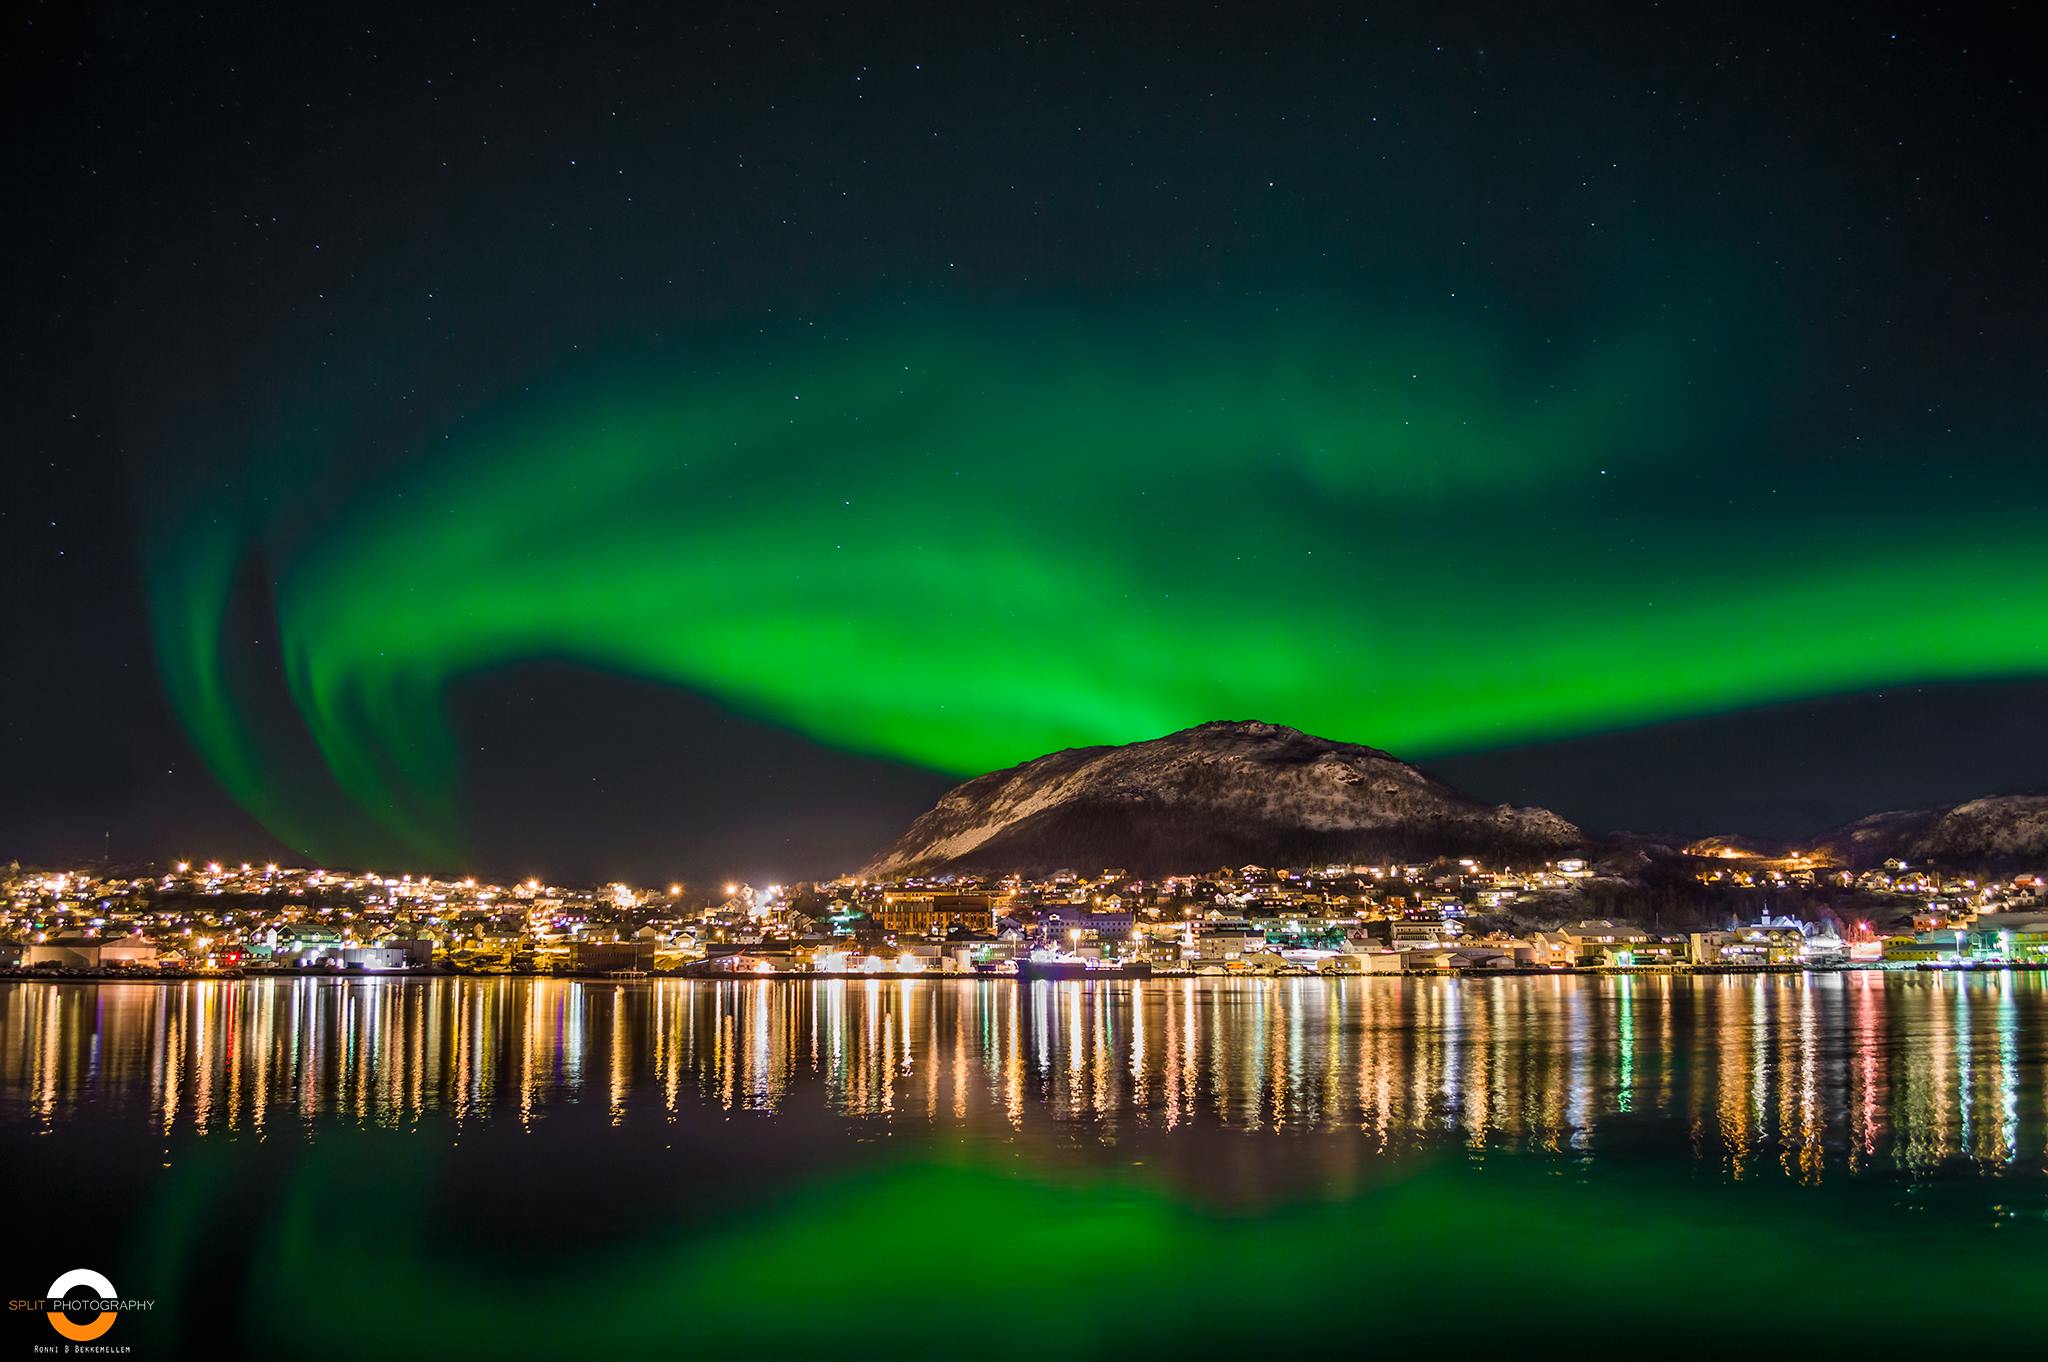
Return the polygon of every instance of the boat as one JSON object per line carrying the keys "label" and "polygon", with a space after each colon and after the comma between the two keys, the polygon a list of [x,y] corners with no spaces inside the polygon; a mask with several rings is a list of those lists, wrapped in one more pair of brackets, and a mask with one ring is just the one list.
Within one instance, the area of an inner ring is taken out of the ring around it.
{"label": "boat", "polygon": [[1017,974],[1020,979],[1027,980],[1043,979],[1060,980],[1085,978],[1090,974],[1089,961],[1079,956],[1066,956],[1041,951],[1017,962]]}
{"label": "boat", "polygon": [[1145,978],[1151,975],[1151,965],[1145,962],[1100,961],[1078,956],[1069,956],[1048,952],[1034,952],[1029,958],[1016,962],[1016,974],[1022,979]]}

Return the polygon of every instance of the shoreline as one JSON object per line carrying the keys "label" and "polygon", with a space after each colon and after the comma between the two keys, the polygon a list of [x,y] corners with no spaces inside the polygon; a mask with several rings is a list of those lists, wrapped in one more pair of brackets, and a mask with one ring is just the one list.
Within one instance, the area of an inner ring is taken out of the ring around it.
{"label": "shoreline", "polygon": [[2048,971],[2048,963],[1996,962],[1949,964],[1872,962],[1837,965],[1727,965],[1614,968],[1587,966],[1497,968],[1483,970],[1224,972],[1154,968],[1144,971],[1098,970],[1051,976],[1009,973],[877,972],[728,972],[690,971],[618,973],[602,972],[407,970],[242,970],[139,972],[103,971],[0,971],[0,983],[159,984],[192,982],[299,981],[551,980],[625,985],[667,982],[979,982],[1052,983],[1199,979],[1216,980],[1285,980],[1456,979],[1568,977],[1613,978],[1774,975],[1836,975],[1863,972],[1957,974]]}

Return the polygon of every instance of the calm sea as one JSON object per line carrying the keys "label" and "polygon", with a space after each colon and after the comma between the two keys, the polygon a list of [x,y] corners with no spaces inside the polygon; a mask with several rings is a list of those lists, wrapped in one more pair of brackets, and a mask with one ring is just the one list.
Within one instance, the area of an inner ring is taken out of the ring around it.
{"label": "calm sea", "polygon": [[[2048,979],[2040,974],[1861,973],[1806,976],[1320,980],[668,982],[440,979],[0,984],[0,1148],[15,1227],[5,1252],[7,1296],[36,1297],[64,1270],[88,1267],[152,1307],[124,1312],[99,1341],[149,1355],[597,1357],[719,1352],[1197,1356],[1263,1349],[1601,1341],[1679,1353],[2028,1340],[2048,1253]],[[62,1343],[41,1314],[15,1310],[1,1327],[19,1347]]]}

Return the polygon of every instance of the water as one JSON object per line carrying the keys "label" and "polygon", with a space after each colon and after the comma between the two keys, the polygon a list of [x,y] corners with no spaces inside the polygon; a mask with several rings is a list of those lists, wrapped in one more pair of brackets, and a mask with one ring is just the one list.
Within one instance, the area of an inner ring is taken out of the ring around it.
{"label": "water", "polygon": [[[2023,1336],[2021,1302],[2048,1263],[2048,987],[2037,973],[1612,978],[1165,980],[1147,982],[356,980],[0,984],[0,1151],[21,1225],[6,1251],[9,1296],[35,1296],[63,1269],[90,1266],[156,1308],[123,1316],[103,1341],[152,1350],[332,1357],[669,1355],[685,1350],[1140,1354],[1583,1338],[1596,1328],[1672,1351],[1840,1347],[1845,1329],[1895,1344]],[[26,1344],[58,1341],[40,1315],[13,1313],[4,1326]]]}

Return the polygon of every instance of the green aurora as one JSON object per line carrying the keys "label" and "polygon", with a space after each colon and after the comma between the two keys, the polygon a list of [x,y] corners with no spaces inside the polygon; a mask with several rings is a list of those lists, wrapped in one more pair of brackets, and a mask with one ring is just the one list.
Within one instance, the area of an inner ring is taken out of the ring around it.
{"label": "green aurora", "polygon": [[[461,755],[446,696],[458,679],[524,659],[555,658],[672,683],[840,748],[968,775],[1071,745],[1137,740],[1217,717],[1257,717],[1418,757],[1907,681],[2048,673],[2048,547],[1985,513],[2041,481],[2023,442],[1991,434],[1963,465],[1914,447],[1805,449],[1783,428],[1785,366],[1726,338],[1754,333],[1718,306],[1670,302],[1557,339],[1428,312],[1341,307],[951,315],[854,327],[840,340],[755,344],[562,377],[420,434],[404,458],[363,459],[371,434],[332,412],[259,440],[231,477],[199,480],[153,507],[148,581],[160,668],[174,704],[224,786],[286,843],[330,858],[382,847],[447,863],[462,851]],[[331,780],[316,789],[273,726],[254,721],[229,621],[240,573],[267,579],[284,690]]]}

